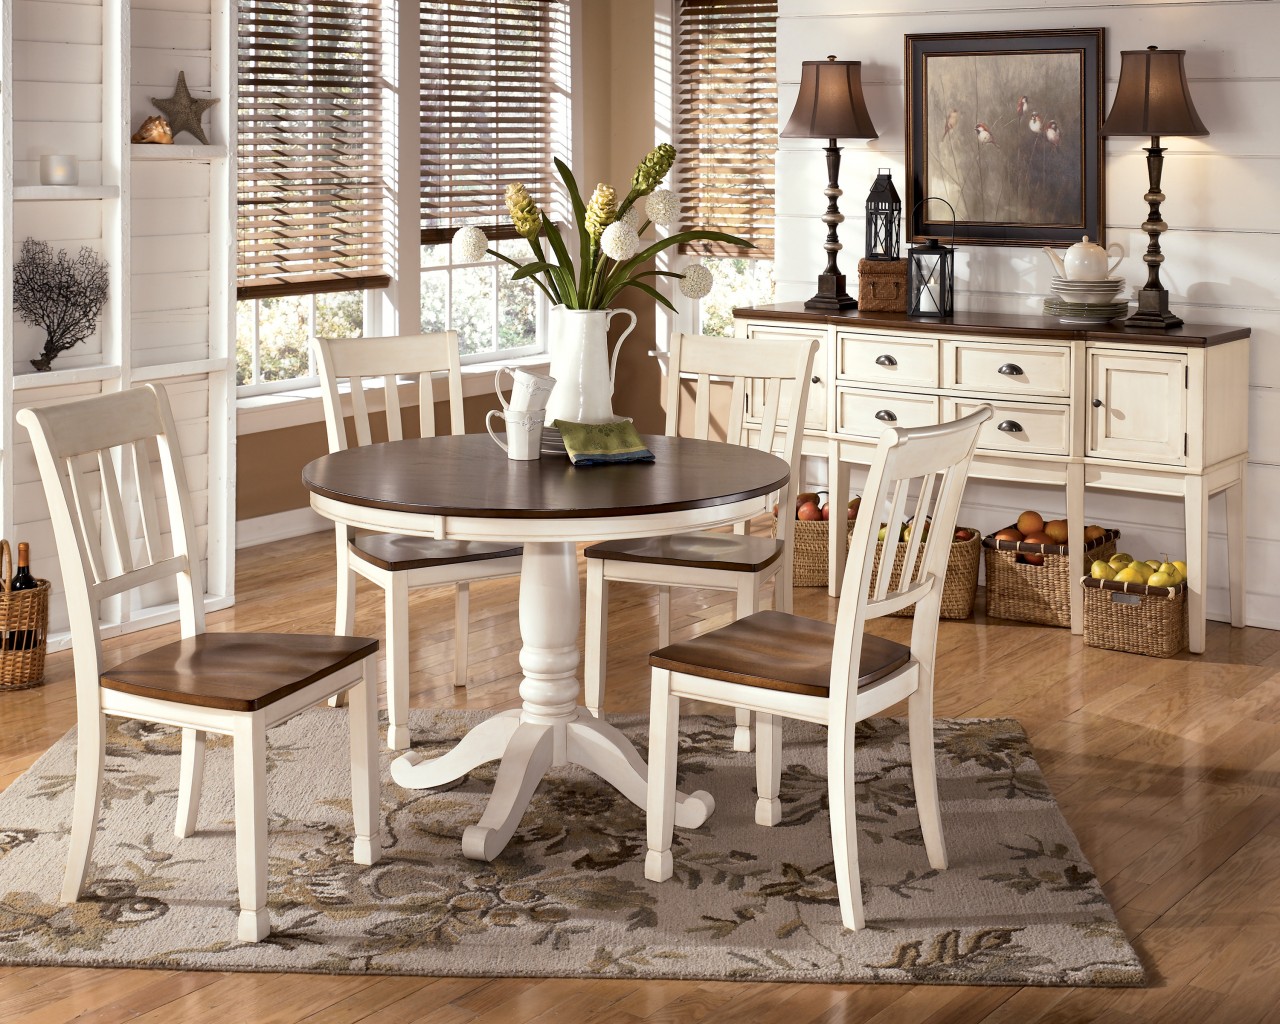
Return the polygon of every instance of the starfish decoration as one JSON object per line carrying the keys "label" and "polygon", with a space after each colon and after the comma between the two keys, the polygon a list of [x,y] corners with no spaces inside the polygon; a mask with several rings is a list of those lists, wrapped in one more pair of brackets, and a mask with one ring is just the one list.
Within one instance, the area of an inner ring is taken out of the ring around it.
{"label": "starfish decoration", "polygon": [[201,118],[206,111],[217,103],[219,99],[196,99],[190,94],[185,79],[185,72],[179,71],[173,96],[167,99],[151,98],[152,104],[165,115],[170,125],[172,135],[175,139],[180,132],[186,131],[196,138],[201,144],[208,145],[208,140],[201,125]]}

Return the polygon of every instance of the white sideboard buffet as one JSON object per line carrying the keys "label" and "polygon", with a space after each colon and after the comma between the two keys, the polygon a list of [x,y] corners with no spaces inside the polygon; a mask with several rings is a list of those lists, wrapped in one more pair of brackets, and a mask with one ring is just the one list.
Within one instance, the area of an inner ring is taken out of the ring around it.
{"label": "white sideboard buffet", "polygon": [[[857,311],[839,315],[806,311],[800,302],[734,310],[737,336],[780,335],[819,340],[806,424],[806,454],[829,458],[832,495],[848,493],[849,463],[868,463],[880,433],[889,425],[911,426],[953,419],[988,401],[997,413],[983,428],[972,470],[973,477],[1065,487],[1070,549],[1082,550],[1086,487],[1178,497],[1185,503],[1191,651],[1204,651],[1209,497],[1226,492],[1230,621],[1244,625],[1244,492],[1248,442],[1249,329],[1188,325],[1166,332],[1134,332],[1115,325],[1066,325],[1047,317],[965,312],[943,319]],[[837,596],[845,559],[846,532],[832,521],[830,593]],[[1083,602],[1080,588],[1072,588],[1072,631],[1083,632]]]}

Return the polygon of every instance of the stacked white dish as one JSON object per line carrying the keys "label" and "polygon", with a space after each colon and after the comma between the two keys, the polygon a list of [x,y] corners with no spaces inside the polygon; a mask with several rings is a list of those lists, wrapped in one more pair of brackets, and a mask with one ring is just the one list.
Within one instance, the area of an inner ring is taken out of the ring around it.
{"label": "stacked white dish", "polygon": [[1055,275],[1050,286],[1057,298],[1045,298],[1044,312],[1065,322],[1086,323],[1103,323],[1124,315],[1128,312],[1128,301],[1117,301],[1120,290],[1126,286],[1124,278],[1106,278],[1099,280],[1074,280]]}

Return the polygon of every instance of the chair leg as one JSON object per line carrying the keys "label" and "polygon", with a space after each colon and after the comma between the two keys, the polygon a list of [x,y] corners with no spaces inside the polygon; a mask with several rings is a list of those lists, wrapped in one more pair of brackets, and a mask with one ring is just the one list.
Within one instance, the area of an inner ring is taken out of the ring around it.
{"label": "chair leg", "polygon": [[105,766],[105,716],[100,713],[80,715],[78,721],[76,775],[70,843],[61,896],[62,903],[72,903],[79,900],[91,858],[100,805],[102,782]]}
{"label": "chair leg", "polygon": [[828,728],[828,768],[830,813],[835,875],[843,925],[850,930],[860,929],[865,923],[861,892],[857,850],[854,766],[854,747],[852,729],[839,728],[834,724]]}
{"label": "chair leg", "polygon": [[773,575],[773,609],[790,613],[793,609],[793,594],[792,571],[790,566],[791,558],[785,558],[786,564],[782,565]]}
{"label": "chair leg", "polygon": [[[350,553],[349,548],[350,530],[339,525],[335,530],[336,542],[336,569],[337,573],[336,594],[335,635],[353,635],[355,628],[355,608],[356,586],[355,575],[350,569]],[[329,707],[340,707],[345,703],[346,695],[345,691],[328,698]]]}
{"label": "chair leg", "polygon": [[353,859],[358,864],[369,865],[377,862],[381,857],[379,766],[376,725],[377,719],[377,655],[371,655],[364,660],[362,681],[349,691],[350,757],[351,763],[354,830]]}
{"label": "chair leg", "polygon": [[667,647],[671,642],[671,586],[658,586],[658,648]]}
{"label": "chair leg", "polygon": [[[759,611],[761,600],[759,577],[752,574],[739,580],[736,591],[735,619],[740,619]],[[752,726],[752,715],[750,711],[740,708],[735,708],[735,729],[733,741],[733,750],[741,752],[749,752],[753,749]]]}
{"label": "chair leg", "polygon": [[646,812],[647,851],[645,865],[645,877],[651,881],[664,881],[673,875],[671,848],[675,818],[676,767],[678,739],[679,698],[670,693],[670,672],[655,668],[652,672]]}
{"label": "chair leg", "polygon": [[469,582],[460,582],[455,585],[455,666],[454,687],[466,687],[469,669]]}
{"label": "chair leg", "polygon": [[387,677],[387,696],[388,720],[387,744],[390,749],[399,750],[408,749],[411,744],[407,722],[409,694],[409,591],[407,576],[401,572],[392,574],[384,592]]}
{"label": "chair leg", "polygon": [[206,736],[205,731],[186,728],[182,729],[182,741],[178,807],[174,834],[179,838],[186,838],[193,834],[196,827],[202,788],[205,758]]}
{"label": "chair leg", "polygon": [[763,826],[776,826],[781,820],[780,784],[782,747],[780,721],[778,716],[756,712],[756,776],[757,798],[755,817],[756,823]]}
{"label": "chair leg", "polygon": [[909,736],[912,765],[912,775],[923,840],[930,865],[934,869],[946,869],[948,864],[941,818],[936,776],[936,758],[934,746],[932,703],[926,694],[918,690],[908,700]]}
{"label": "chair leg", "polygon": [[586,603],[584,677],[584,693],[585,705],[592,715],[599,718],[603,699],[607,665],[608,581],[604,573],[604,560],[588,558],[586,570]]}
{"label": "chair leg", "polygon": [[265,722],[257,713],[248,713],[236,717],[233,734],[234,788],[237,872],[240,906],[237,937],[243,942],[258,942],[270,933],[270,920],[266,905],[267,863],[267,840]]}

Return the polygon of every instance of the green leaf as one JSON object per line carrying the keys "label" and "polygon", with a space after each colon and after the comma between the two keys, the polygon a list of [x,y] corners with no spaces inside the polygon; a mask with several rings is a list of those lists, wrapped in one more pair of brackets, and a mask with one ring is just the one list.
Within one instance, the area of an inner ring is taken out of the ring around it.
{"label": "green leaf", "polygon": [[632,278],[623,284],[619,291],[629,287],[634,287],[644,292],[669,309],[675,312],[676,310],[673,304],[663,295],[651,286],[638,281]]}
{"label": "green leaf", "polygon": [[703,240],[724,242],[746,248],[754,248],[753,244],[736,236],[721,232],[697,230],[682,232],[662,238],[639,253],[620,268],[618,273],[624,278],[631,279],[633,270],[667,248],[686,242]]}
{"label": "green leaf", "polygon": [[643,278],[660,276],[679,279],[684,276],[680,273],[671,271],[651,270],[633,275],[630,281],[616,280],[608,289],[602,300],[602,307],[607,308],[616,294],[626,287],[628,283],[638,281]]}
{"label": "green leaf", "polygon": [[565,185],[570,197],[579,239],[580,261],[579,259],[580,275],[578,290],[580,295],[584,292],[592,261],[590,236],[585,227],[585,213],[586,207],[572,170],[559,158],[554,158],[554,164]]}
{"label": "green leaf", "polygon": [[549,242],[555,254],[558,264],[551,267],[549,272],[557,277],[562,302],[570,308],[580,308],[580,297],[575,287],[573,265],[560,231],[553,221],[544,218],[544,228]]}
{"label": "green leaf", "polygon": [[[523,265],[511,258],[495,250],[487,249],[487,253],[516,268],[516,273],[511,280],[520,280],[521,272],[527,265]],[[533,281],[547,296],[554,303],[560,303],[558,295],[554,293],[555,283],[551,278],[545,283],[534,276]]]}
{"label": "green leaf", "polygon": [[535,262],[522,265],[512,276],[512,282],[526,279],[536,274],[546,272],[552,270],[552,265],[543,261],[541,262]]}

